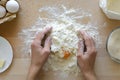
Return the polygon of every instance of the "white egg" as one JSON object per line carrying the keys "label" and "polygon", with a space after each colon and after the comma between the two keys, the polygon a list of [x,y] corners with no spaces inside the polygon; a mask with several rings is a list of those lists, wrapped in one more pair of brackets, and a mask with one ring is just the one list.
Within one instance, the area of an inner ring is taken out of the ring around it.
{"label": "white egg", "polygon": [[0,4],[0,18],[4,17],[6,14],[6,9],[2,6]]}
{"label": "white egg", "polygon": [[19,5],[17,1],[13,0],[9,0],[6,4],[6,8],[8,12],[13,13],[15,13],[19,11]]}

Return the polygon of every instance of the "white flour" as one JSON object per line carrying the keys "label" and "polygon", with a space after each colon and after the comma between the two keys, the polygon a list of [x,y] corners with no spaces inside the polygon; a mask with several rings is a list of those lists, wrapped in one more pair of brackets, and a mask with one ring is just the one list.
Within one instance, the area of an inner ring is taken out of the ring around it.
{"label": "white flour", "polygon": [[[99,40],[98,36],[99,36],[98,30],[96,26],[90,22],[90,21],[92,18],[92,14],[88,12],[81,9],[68,9],[64,6],[60,6],[62,7],[44,7],[39,9],[39,13],[40,13],[39,17],[36,23],[32,26],[30,28],[24,29],[19,33],[19,37],[23,40],[24,44],[25,44],[22,50],[23,50],[23,53],[27,53],[26,54],[30,52],[30,47],[31,43],[33,40],[37,32],[39,32],[45,28],[46,27],[52,26],[53,28],[53,32],[55,32],[51,34],[53,38],[53,44],[55,44],[51,46],[51,50],[56,53],[55,54],[51,54],[47,62],[44,67],[45,70],[58,70],[71,72],[75,72],[79,70],[77,67],[77,61],[76,57],[77,47],[78,39],[76,33],[77,35],[77,30],[84,30],[88,32],[95,40],[95,41],[100,42],[97,40]],[[64,47],[64,50],[68,51],[72,54],[71,55],[68,59],[63,59],[61,56],[62,53],[61,46]],[[86,20],[89,22],[85,23],[84,23],[84,20]],[[64,39],[68,39],[69,40],[65,42],[65,41],[66,40],[62,41]],[[60,39],[61,41],[59,41]],[[65,37],[67,38],[64,38]],[[58,45],[55,45],[56,44]]]}

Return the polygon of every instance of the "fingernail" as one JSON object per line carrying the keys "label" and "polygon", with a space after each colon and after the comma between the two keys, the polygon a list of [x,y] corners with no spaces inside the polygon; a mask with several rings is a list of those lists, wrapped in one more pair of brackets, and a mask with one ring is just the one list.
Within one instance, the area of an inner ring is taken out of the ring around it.
{"label": "fingernail", "polygon": [[84,34],[84,31],[82,30],[79,31],[81,32],[79,33]]}
{"label": "fingernail", "polygon": [[47,27],[51,30],[52,30],[52,27]]}
{"label": "fingernail", "polygon": [[52,27],[48,27],[49,32],[51,32],[52,31]]}

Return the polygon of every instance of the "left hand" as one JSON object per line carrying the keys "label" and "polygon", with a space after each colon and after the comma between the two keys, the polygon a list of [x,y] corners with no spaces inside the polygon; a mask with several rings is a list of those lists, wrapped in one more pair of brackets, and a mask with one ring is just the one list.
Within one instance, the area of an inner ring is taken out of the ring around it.
{"label": "left hand", "polygon": [[46,38],[44,43],[42,47],[42,40],[44,39],[45,35],[48,35],[46,34],[50,32],[52,28],[46,28],[46,29],[39,33],[38,33],[31,46],[32,56],[31,65],[37,67],[41,69],[44,64],[48,58],[48,57],[50,53],[50,47],[52,42],[51,41],[51,37],[49,36]]}
{"label": "left hand", "polygon": [[[41,32],[37,34],[36,38],[34,40],[31,45],[32,56],[31,60],[31,64],[28,76],[28,80],[34,80],[35,77],[41,69],[45,63],[49,56],[50,52],[50,48],[52,41],[51,42],[51,37],[49,36],[47,36],[46,40],[45,37],[52,29],[53,28],[47,28]],[[45,41],[43,45],[42,46],[42,42],[45,38]]]}

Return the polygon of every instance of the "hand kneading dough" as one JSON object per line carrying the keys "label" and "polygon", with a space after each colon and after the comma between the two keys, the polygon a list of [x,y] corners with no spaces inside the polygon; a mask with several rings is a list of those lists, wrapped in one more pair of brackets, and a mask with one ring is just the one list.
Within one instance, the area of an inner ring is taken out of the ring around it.
{"label": "hand kneading dough", "polygon": [[120,61],[120,28],[116,29],[110,34],[108,41],[107,46],[107,48],[109,53],[112,58],[119,59]]}

